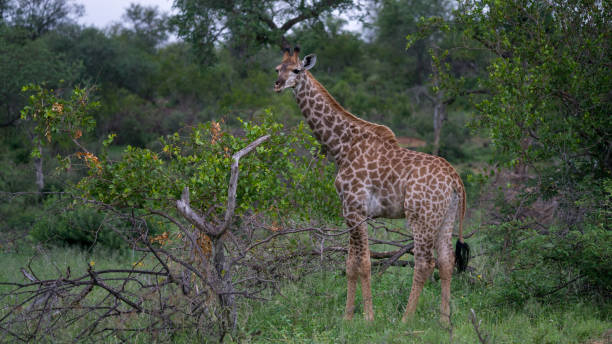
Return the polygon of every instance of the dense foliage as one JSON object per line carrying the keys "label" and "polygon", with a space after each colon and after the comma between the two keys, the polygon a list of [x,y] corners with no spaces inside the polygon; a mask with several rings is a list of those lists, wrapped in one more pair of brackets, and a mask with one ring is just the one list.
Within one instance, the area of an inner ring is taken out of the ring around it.
{"label": "dense foliage", "polygon": [[[590,177],[609,178],[612,167],[612,129],[609,115],[612,111],[612,103],[609,92],[612,87],[612,77],[609,70],[611,64],[612,8],[609,2],[580,1],[571,7],[567,1],[531,2],[464,1],[457,12],[458,25],[463,25],[463,35],[477,41],[496,55],[487,67],[488,74],[480,86],[488,91],[488,95],[476,101],[476,124],[489,129],[494,144],[514,162],[535,163],[543,161],[559,161],[562,174],[576,182]],[[545,181],[546,186],[557,190],[565,188],[563,180]]]}
{"label": "dense foliage", "polygon": [[267,44],[273,44],[279,47],[290,46],[286,36],[289,30],[301,23],[306,21],[317,22],[325,15],[335,10],[346,10],[355,6],[351,0],[334,0],[306,2],[293,0],[273,1],[268,0],[264,1],[236,0],[227,1],[205,0],[179,0],[174,3],[179,12],[173,20],[177,26],[179,35],[190,41],[198,52],[202,60],[209,62],[214,59],[214,44],[225,40],[233,51],[244,57],[252,50],[257,49]]}
{"label": "dense foliage", "polygon": [[[493,54],[486,68],[487,75],[480,79],[479,87],[487,92],[472,98],[476,110],[473,125],[487,129],[500,159],[519,171],[529,165],[535,175],[527,183],[537,186],[540,193],[536,196],[528,188],[519,197],[524,202],[532,202],[539,197],[546,199],[553,197],[559,202],[561,215],[555,229],[549,232],[533,226],[509,222],[503,225],[517,236],[511,255],[521,257],[516,264],[517,273],[510,274],[511,278],[546,289],[546,284],[563,285],[577,274],[594,286],[608,290],[612,282],[612,269],[605,262],[610,260],[612,243],[610,233],[611,208],[609,186],[612,179],[612,101],[609,92],[612,87],[612,75],[608,72],[612,61],[611,51],[612,19],[610,3],[581,1],[571,6],[567,1],[534,2],[462,1],[456,13],[456,24],[462,34]],[[546,292],[522,285],[509,290],[524,290],[526,295],[542,295]],[[532,277],[539,272],[552,278],[539,281]],[[533,274],[525,279],[524,273]]]}
{"label": "dense foliage", "polygon": [[188,186],[192,194],[191,203],[197,208],[217,214],[224,212],[225,208],[232,155],[262,135],[271,135],[271,140],[257,148],[257,153],[247,157],[241,163],[241,175],[238,187],[237,198],[241,213],[245,211],[268,211],[272,217],[289,213],[307,216],[324,214],[330,218],[337,216],[338,200],[334,193],[332,165],[326,164],[318,143],[304,131],[304,126],[300,125],[288,132],[283,130],[283,125],[272,121],[269,113],[261,119],[260,125],[249,122],[242,122],[243,135],[232,135],[217,122],[211,122],[189,129],[183,134],[176,133],[161,139],[157,150],[127,146],[119,161],[113,161],[105,155],[90,168],[89,177],[79,183],[88,196],[117,208],[134,208],[146,210],[174,209],[184,187]]}

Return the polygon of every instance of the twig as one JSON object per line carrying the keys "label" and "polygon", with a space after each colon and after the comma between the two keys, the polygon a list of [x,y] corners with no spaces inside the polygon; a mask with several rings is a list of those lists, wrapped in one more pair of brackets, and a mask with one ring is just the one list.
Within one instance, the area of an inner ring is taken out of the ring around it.
{"label": "twig", "polygon": [[482,331],[480,328],[482,321],[477,319],[474,309],[470,309],[471,314],[470,315],[470,319],[472,323],[474,329],[478,337],[479,342],[482,344],[487,344],[489,339],[489,336],[480,332]]}
{"label": "twig", "polygon": [[97,278],[96,274],[89,265],[88,271],[95,285],[99,286],[107,291],[115,297],[135,309],[139,312],[143,311],[142,307],[134,303],[123,296],[122,293],[117,291],[113,288],[107,285]]}

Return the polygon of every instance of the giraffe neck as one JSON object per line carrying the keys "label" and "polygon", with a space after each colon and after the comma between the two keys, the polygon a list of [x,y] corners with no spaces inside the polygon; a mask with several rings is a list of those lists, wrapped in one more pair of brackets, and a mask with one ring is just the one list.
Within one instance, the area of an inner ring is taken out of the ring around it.
{"label": "giraffe neck", "polygon": [[301,74],[294,89],[294,95],[302,113],[306,121],[312,130],[315,137],[327,150],[337,164],[341,164],[346,158],[347,150],[342,148],[349,147],[355,136],[361,133],[358,121],[362,121],[347,113],[309,72]]}

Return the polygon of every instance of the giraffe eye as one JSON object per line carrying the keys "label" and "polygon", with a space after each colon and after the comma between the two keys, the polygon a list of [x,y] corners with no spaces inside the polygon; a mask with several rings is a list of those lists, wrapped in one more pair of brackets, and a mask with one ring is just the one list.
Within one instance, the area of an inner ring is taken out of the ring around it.
{"label": "giraffe eye", "polygon": [[294,69],[293,72],[295,74],[297,74],[301,71],[298,69]]}

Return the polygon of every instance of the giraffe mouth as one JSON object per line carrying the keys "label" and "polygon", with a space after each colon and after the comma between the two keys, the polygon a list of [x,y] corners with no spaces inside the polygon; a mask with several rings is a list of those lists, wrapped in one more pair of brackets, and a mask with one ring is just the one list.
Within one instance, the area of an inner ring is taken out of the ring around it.
{"label": "giraffe mouth", "polygon": [[279,86],[281,85],[275,84],[273,89],[275,89],[273,90],[277,93],[280,93],[282,90],[283,89]]}

